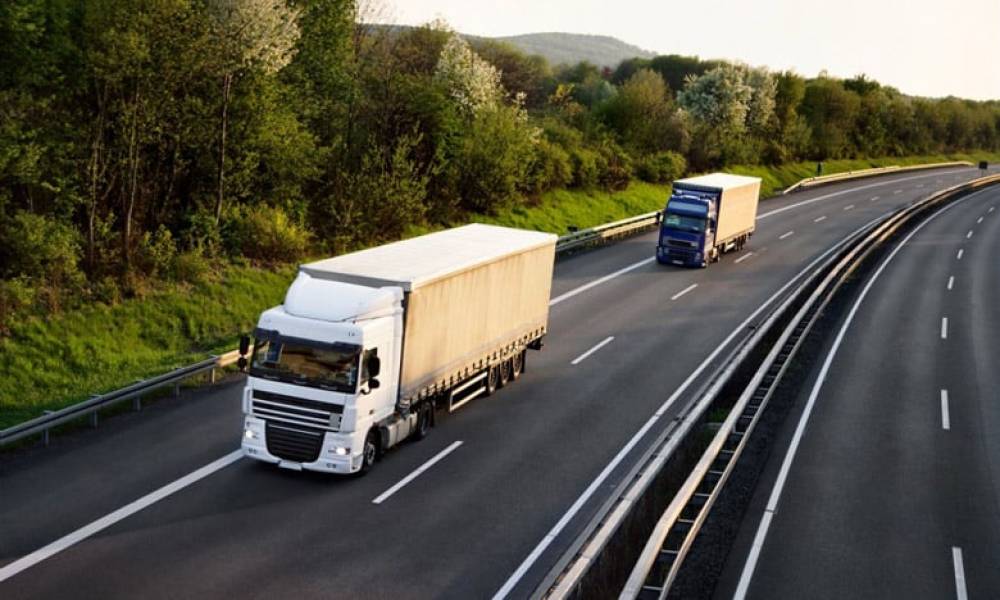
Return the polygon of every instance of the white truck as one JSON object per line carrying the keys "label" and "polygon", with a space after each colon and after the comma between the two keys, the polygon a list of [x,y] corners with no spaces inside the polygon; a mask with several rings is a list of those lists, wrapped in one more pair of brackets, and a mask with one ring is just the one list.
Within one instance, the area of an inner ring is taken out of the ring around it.
{"label": "white truck", "polygon": [[[292,469],[345,474],[369,471],[384,451],[410,437],[423,438],[434,421],[436,407],[451,411],[479,395],[489,395],[524,372],[526,349],[540,349],[547,327],[556,235],[485,225],[473,224],[303,265],[281,305],[265,311],[259,318],[242,403],[245,427],[241,446],[245,456]],[[249,336],[241,339],[241,354],[249,353]]]}

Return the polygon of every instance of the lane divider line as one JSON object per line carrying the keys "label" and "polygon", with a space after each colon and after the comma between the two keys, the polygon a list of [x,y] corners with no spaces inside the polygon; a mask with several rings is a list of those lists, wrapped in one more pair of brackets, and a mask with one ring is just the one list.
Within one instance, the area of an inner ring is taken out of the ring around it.
{"label": "lane divider line", "polygon": [[671,296],[671,301],[675,301],[688,293],[698,287],[698,284],[693,284],[679,292]]}
{"label": "lane divider line", "polygon": [[0,568],[0,583],[54,555],[67,549],[163,499],[240,460],[243,456],[242,450],[236,450],[126,505],[19,559]]}
{"label": "lane divider line", "polygon": [[738,258],[734,261],[734,264],[738,264],[748,259],[755,254],[751,251]]}
{"label": "lane divider line", "polygon": [[826,219],[828,217],[824,215],[814,219],[814,223],[818,223]]}
{"label": "lane divider line", "polygon": [[373,504],[380,504],[411,482],[428,469],[451,453],[464,443],[460,440],[454,442],[394,485],[373,500]]}
{"label": "lane divider line", "polygon": [[968,238],[966,239],[971,239],[971,238],[973,235],[973,230],[969,230],[966,237]]}
{"label": "lane divider line", "polygon": [[983,222],[984,218],[985,217],[981,216],[977,219],[977,224],[981,224]]}
{"label": "lane divider line", "polygon": [[968,600],[964,567],[963,553],[961,548],[957,547],[952,547],[952,553],[954,573],[956,589],[956,596],[957,600]]}
{"label": "lane divider line", "polygon": [[902,190],[894,190],[893,193],[895,195],[900,194],[904,191]]}
{"label": "lane divider line", "polygon": [[964,253],[964,249],[959,249],[957,254],[956,256],[956,260],[961,260]]}
{"label": "lane divider line", "polygon": [[995,206],[991,206],[988,211],[988,213],[990,213],[994,212],[995,208]]}
{"label": "lane divider line", "polygon": [[614,340],[614,336],[609,336],[573,360],[570,364],[575,366]]}
{"label": "lane divider line", "polygon": [[875,196],[870,199],[871,202],[875,202],[879,200],[880,198],[880,196]]}
{"label": "lane divider line", "polygon": [[795,231],[789,231],[779,237],[779,240],[783,240],[793,235]]}
{"label": "lane divider line", "polygon": [[568,299],[592,288],[607,282],[619,276],[655,261],[655,257],[651,257],[634,263],[591,282],[578,287],[550,300],[549,306],[554,306]]}
{"label": "lane divider line", "polygon": [[942,389],[940,392],[941,411],[942,421],[942,429],[946,431],[950,430],[949,396],[947,389]]}
{"label": "lane divider line", "polygon": [[972,194],[947,205],[916,226],[890,253],[885,260],[880,264],[857,297],[830,348],[815,381],[780,468],[778,476],[769,498],[733,597],[736,600],[745,600],[760,555],[773,517],[768,512],[775,513],[791,467],[815,404],[834,359],[852,322],[862,303],[882,273],[902,248],[920,231],[929,223],[955,206],[976,195]]}
{"label": "lane divider line", "polygon": [[953,289],[954,281],[954,276],[950,276],[947,284],[947,288],[949,291]]}
{"label": "lane divider line", "polygon": [[941,329],[940,331],[941,339],[948,339],[948,318],[943,316],[941,323]]}
{"label": "lane divider line", "polygon": [[852,205],[845,206],[843,210],[846,211],[852,210],[855,206],[854,204],[850,204]]}

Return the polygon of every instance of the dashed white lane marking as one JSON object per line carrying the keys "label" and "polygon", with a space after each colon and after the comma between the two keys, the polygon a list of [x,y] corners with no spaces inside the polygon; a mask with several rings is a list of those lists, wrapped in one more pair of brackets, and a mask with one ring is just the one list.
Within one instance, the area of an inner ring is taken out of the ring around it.
{"label": "dashed white lane marking", "polygon": [[948,317],[943,317],[941,323],[941,327],[940,331],[941,339],[947,339],[948,335]]}
{"label": "dashed white lane marking", "polygon": [[372,501],[373,504],[380,504],[416,478],[435,464],[462,445],[463,441],[455,441],[450,445],[387,490]]}
{"label": "dashed white lane marking", "polygon": [[964,253],[964,249],[959,249],[956,258],[956,260],[961,260]]}
{"label": "dashed white lane marking", "polygon": [[795,231],[790,231],[780,236],[779,235],[779,240],[783,240],[793,235]]}
{"label": "dashed white lane marking", "polygon": [[994,206],[991,206],[988,211],[988,213],[990,213],[994,212],[995,208]]}
{"label": "dashed white lane marking", "polygon": [[854,204],[850,204],[852,205],[845,206],[843,210],[846,211],[852,210],[855,206]]}
{"label": "dashed white lane marking", "polygon": [[942,426],[943,430],[950,430],[949,395],[947,389],[942,389],[940,393],[941,410]]}
{"label": "dashed white lane marking", "polygon": [[571,365],[575,366],[614,340],[614,336],[609,336],[582,354],[572,361],[571,360]]}
{"label": "dashed white lane marking", "polygon": [[748,252],[748,253],[742,256],[734,261],[734,264],[738,264],[748,259],[755,254],[752,252]]}
{"label": "dashed white lane marking", "polygon": [[555,298],[551,299],[549,305],[553,306],[562,302],[576,295],[606,282],[628,272],[655,261],[655,257],[651,257],[634,263],[596,280],[569,291]]}
{"label": "dashed white lane marking", "polygon": [[698,284],[692,284],[686,288],[671,297],[671,300],[674,301],[678,299],[694,289],[698,287]]}
{"label": "dashed white lane marking", "polygon": [[880,198],[880,196],[875,196],[870,199],[871,202],[875,202],[879,200]]}
{"label": "dashed white lane marking", "polygon": [[814,219],[814,223],[818,223],[826,219],[827,217],[824,215]]}
{"label": "dashed white lane marking", "polygon": [[919,188],[923,188],[924,186],[924,184],[917,184],[915,187],[919,189]]}
{"label": "dashed white lane marking", "polygon": [[966,237],[968,238],[966,239],[971,239],[971,238],[973,235],[973,230],[969,230]]}
{"label": "dashed white lane marking", "polygon": [[982,216],[977,219],[977,224],[981,224],[983,222],[984,218]]}
{"label": "dashed white lane marking", "polygon": [[950,276],[947,284],[947,288],[949,291],[953,289],[954,281],[954,276]]}
{"label": "dashed white lane marking", "polygon": [[900,194],[904,191],[902,190],[894,190],[893,193],[895,195]]}
{"label": "dashed white lane marking", "polygon": [[956,591],[956,596],[957,600],[968,600],[963,555],[961,548],[957,547],[952,547],[952,553]]}

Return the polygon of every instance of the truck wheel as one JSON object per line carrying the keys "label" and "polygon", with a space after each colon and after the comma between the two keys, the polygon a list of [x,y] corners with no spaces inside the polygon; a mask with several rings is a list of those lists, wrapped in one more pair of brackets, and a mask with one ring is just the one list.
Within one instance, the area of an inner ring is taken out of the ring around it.
{"label": "truck wheel", "polygon": [[498,366],[499,370],[499,376],[498,387],[503,388],[511,379],[511,372],[512,368],[510,359],[502,361]]}
{"label": "truck wheel", "polygon": [[498,386],[499,370],[497,366],[488,367],[485,383],[485,396],[491,396],[496,390]]}
{"label": "truck wheel", "polygon": [[517,380],[523,371],[524,367],[525,350],[523,350],[511,358],[511,380]]}
{"label": "truck wheel", "polygon": [[414,439],[418,441],[424,439],[428,435],[430,426],[432,406],[428,404],[424,404],[418,414],[418,418],[416,428],[413,435]]}
{"label": "truck wheel", "polygon": [[366,474],[371,471],[374,467],[378,452],[378,436],[376,430],[372,429],[366,437],[362,455],[362,465],[358,475]]}

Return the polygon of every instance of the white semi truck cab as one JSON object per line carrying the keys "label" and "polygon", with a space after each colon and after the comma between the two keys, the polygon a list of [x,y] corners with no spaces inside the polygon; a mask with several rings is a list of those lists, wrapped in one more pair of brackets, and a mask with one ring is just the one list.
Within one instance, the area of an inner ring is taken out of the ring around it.
{"label": "white semi truck cab", "polygon": [[410,437],[423,438],[434,421],[436,407],[454,410],[477,396],[488,395],[522,374],[527,348],[539,349],[546,330],[556,236],[548,234],[474,224],[304,265],[287,292],[284,304],[265,311],[259,318],[243,397],[244,429],[242,448],[246,456],[292,469],[347,474],[369,470],[385,450]]}

